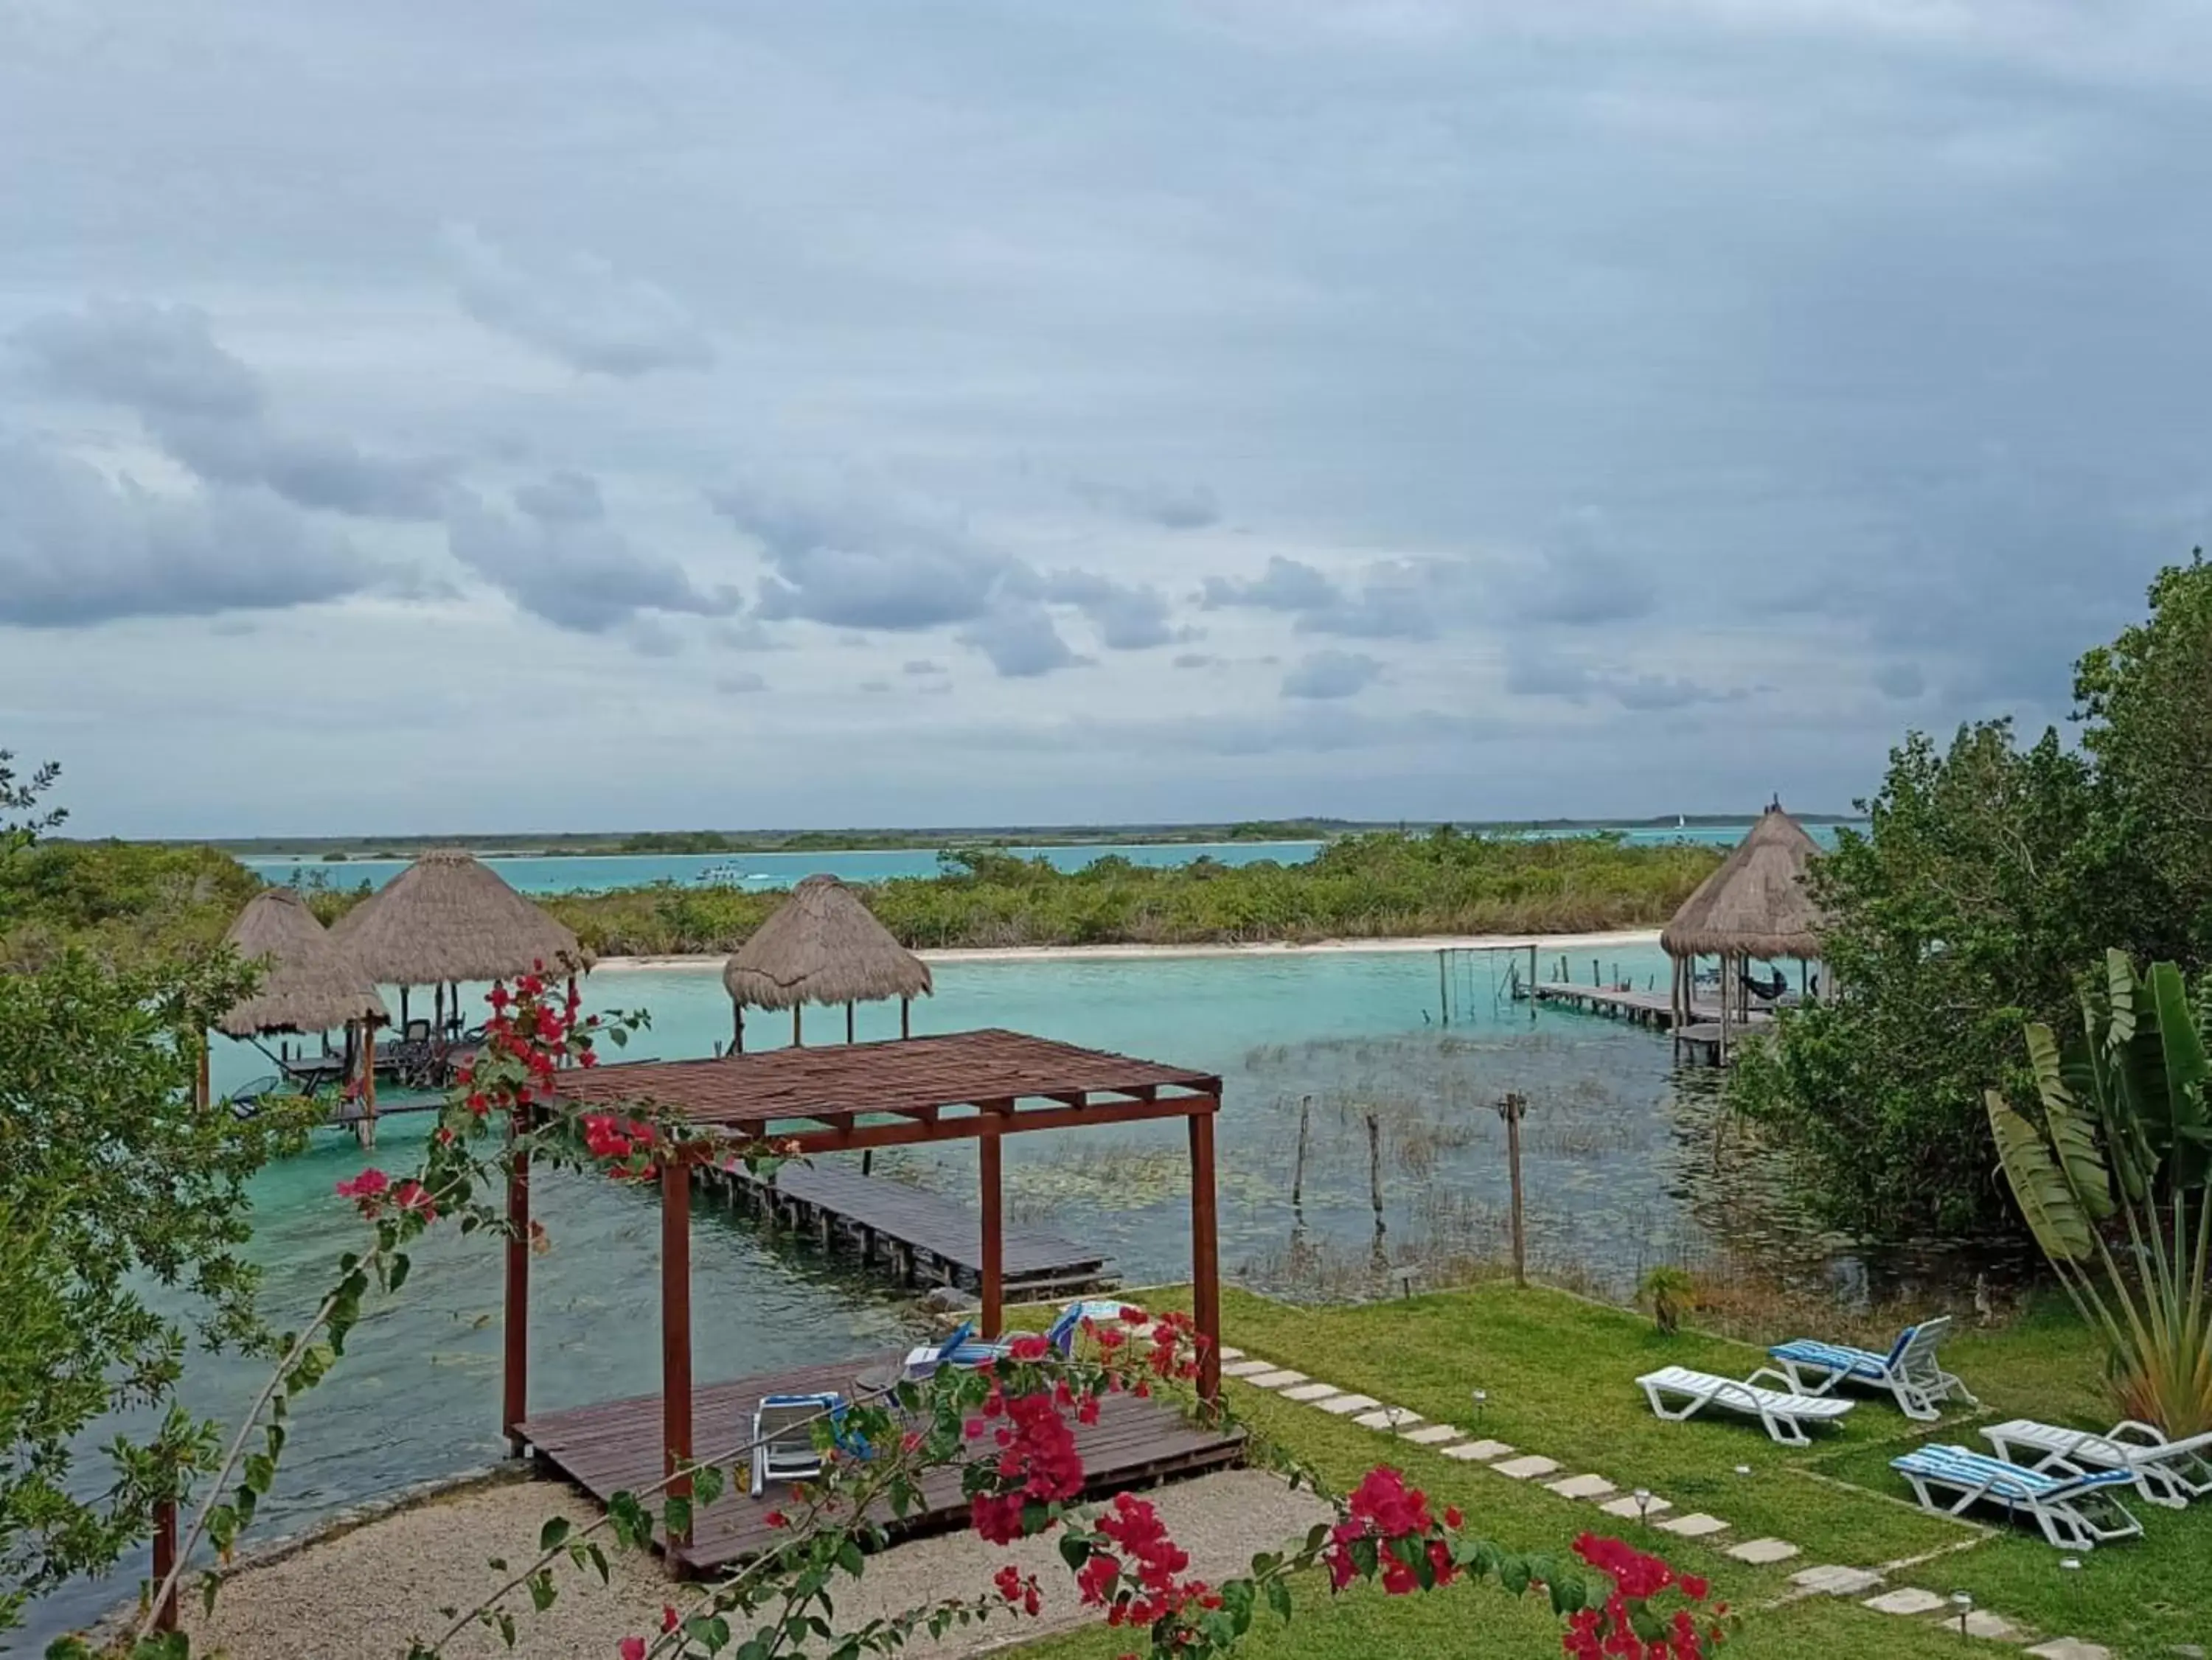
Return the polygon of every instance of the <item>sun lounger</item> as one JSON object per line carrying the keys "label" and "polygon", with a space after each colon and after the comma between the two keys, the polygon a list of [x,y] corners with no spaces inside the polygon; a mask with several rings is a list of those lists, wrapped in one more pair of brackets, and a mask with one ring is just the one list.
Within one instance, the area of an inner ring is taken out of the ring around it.
{"label": "sun lounger", "polygon": [[[1804,1423],[1838,1421],[1855,1408],[1856,1402],[1767,1389],[1753,1381],[1733,1379],[1678,1366],[1671,1366],[1638,1378],[1656,1416],[1672,1421],[1684,1421],[1708,1406],[1756,1416],[1771,1439],[1784,1445],[1802,1446],[1812,1445]],[[1678,1409],[1670,1409],[1662,1396],[1686,1396],[1686,1403]]]}
{"label": "sun lounger", "polygon": [[823,1456],[815,1441],[814,1426],[825,1421],[832,1424],[834,1435],[847,1404],[844,1396],[832,1392],[768,1395],[757,1405],[753,1423],[750,1493],[760,1498],[770,1484],[809,1481],[822,1475]]}
{"label": "sun lounger", "polygon": [[1954,1397],[1973,1406],[1978,1403],[1959,1378],[1943,1371],[1938,1363],[1937,1352],[1952,1324],[1945,1316],[1905,1328],[1887,1354],[1801,1339],[1769,1349],[1792,1389],[1808,1395],[1827,1395],[1847,1381],[1890,1390],[1906,1416],[1926,1422],[1940,1419],[1939,1402]]}
{"label": "sun lounger", "polygon": [[1891,1461],[1893,1467],[1905,1476],[1923,1507],[1936,1513],[1962,1516],[1977,1504],[2001,1505],[2010,1513],[2024,1513],[2037,1522],[2049,1543],[2058,1548],[2087,1551],[2097,1544],[2141,1535],[2141,1525],[2120,1502],[2116,1490],[2135,1485],[2135,1475],[2125,1470],[2085,1471],[2054,1457],[2036,1470],[1954,1445],[1929,1445]]}
{"label": "sun lounger", "polygon": [[2122,1421],[2106,1435],[2065,1428],[2028,1420],[2014,1420],[1981,1431],[2000,1457],[2041,1472],[2062,1463],[2071,1467],[2125,1471],[2132,1475],[2140,1495],[2148,1501],[2176,1509],[2185,1508],[2191,1499],[2212,1493],[2212,1432],[2172,1442],[2154,1427],[2135,1421]]}

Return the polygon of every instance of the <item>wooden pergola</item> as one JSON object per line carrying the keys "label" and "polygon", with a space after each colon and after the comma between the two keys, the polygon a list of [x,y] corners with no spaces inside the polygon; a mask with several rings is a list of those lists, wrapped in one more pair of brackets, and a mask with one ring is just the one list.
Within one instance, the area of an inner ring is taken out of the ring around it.
{"label": "wooden pergola", "polygon": [[[1194,1324],[1206,1340],[1198,1388],[1208,1403],[1218,1398],[1220,1322],[1213,1126],[1222,1093],[1218,1076],[995,1028],[945,1035],[823,1048],[788,1048],[708,1059],[622,1063],[561,1074],[560,1096],[575,1106],[659,1110],[744,1140],[761,1139],[805,1154],[965,1140],[979,1144],[982,1332],[996,1336],[1003,1327],[1003,1141],[1017,1134],[1179,1118],[1187,1121],[1191,1172],[1191,1229]],[[690,1239],[692,1178],[704,1151],[690,1162],[665,1159],[660,1165],[662,1372],[660,1395],[664,1469],[670,1476],[694,1457]],[[529,1175],[520,1159],[510,1173],[509,1215],[515,1230],[507,1252],[503,1429],[519,1452],[528,1409]],[[689,1479],[678,1479],[668,1491],[688,1495]]]}

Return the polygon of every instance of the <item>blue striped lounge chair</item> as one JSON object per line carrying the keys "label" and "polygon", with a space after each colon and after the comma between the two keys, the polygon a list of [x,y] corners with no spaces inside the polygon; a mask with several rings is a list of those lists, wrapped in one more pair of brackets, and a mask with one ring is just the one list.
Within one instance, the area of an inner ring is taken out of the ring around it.
{"label": "blue striped lounge chair", "polygon": [[[1708,1406],[1755,1416],[1772,1439],[1785,1445],[1806,1446],[1813,1444],[1803,1426],[1808,1422],[1835,1422],[1855,1408],[1856,1402],[1777,1390],[1761,1386],[1754,1380],[1740,1381],[1680,1366],[1670,1366],[1638,1378],[1656,1415],[1670,1421],[1684,1421]],[[1675,1409],[1666,1404],[1668,1396],[1682,1396],[1686,1403]]]}
{"label": "blue striped lounge chair", "polygon": [[2058,1548],[2087,1552],[2099,1543],[2141,1536],[2142,1526],[2119,1500],[2118,1490],[2136,1485],[2135,1475],[2121,1469],[2090,1472],[2055,1458],[2033,1469],[1954,1445],[1926,1445],[1892,1461],[1892,1466],[1906,1478],[1921,1506],[1932,1512],[1961,1518],[1978,1504],[2002,1505],[2009,1514],[2025,1514],[2037,1522],[2048,1542]]}
{"label": "blue striped lounge chair", "polygon": [[2014,1420],[1981,1430],[1999,1457],[2042,1472],[2061,1464],[2072,1467],[2128,1471],[2133,1477],[2139,1494],[2148,1502],[2175,1509],[2185,1509],[2191,1499],[2212,1493],[2212,1432],[2173,1442],[2155,1427],[2136,1421],[2124,1421],[2104,1434],[2062,1427],[2031,1420]]}
{"label": "blue striped lounge chair", "polygon": [[833,1437],[842,1438],[842,1419],[848,1403],[841,1393],[822,1392],[765,1395],[757,1405],[753,1422],[750,1493],[759,1499],[769,1486],[811,1480],[822,1475],[823,1460],[814,1433],[816,1425],[826,1420],[832,1427]]}
{"label": "blue striped lounge chair", "polygon": [[1904,1328],[1887,1354],[1800,1338],[1769,1350],[1793,1391],[1816,1396],[1828,1395],[1846,1382],[1890,1391],[1906,1416],[1923,1422],[1940,1419],[1940,1403],[1948,1398],[1978,1404],[1960,1379],[1942,1369],[1937,1353],[1952,1324],[1949,1317],[1941,1317]]}

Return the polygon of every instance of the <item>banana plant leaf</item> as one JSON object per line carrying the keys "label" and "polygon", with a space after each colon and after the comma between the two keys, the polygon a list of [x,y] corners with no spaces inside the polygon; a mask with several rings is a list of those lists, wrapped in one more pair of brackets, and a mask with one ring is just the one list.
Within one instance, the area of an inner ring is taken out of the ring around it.
{"label": "banana plant leaf", "polygon": [[2159,963],[2150,970],[2149,986],[2160,1034],[2166,1086],[2161,1126],[2172,1184],[2179,1190],[2203,1190],[2212,1170],[2212,1116],[2208,1116],[2205,1095],[2208,1077],[2212,1077],[2212,1059],[2208,1059],[2183,976],[2172,963]]}
{"label": "banana plant leaf", "polygon": [[2081,1107],[2065,1078],[2059,1044],[2049,1027],[2037,1021],[2026,1027],[2026,1039],[2043,1110],[2049,1147],[2057,1170],[2077,1203],[2093,1221],[2108,1219],[2114,1212],[2110,1175],[2094,1122]]}
{"label": "banana plant leaf", "polygon": [[2089,1257],[2094,1248],[2092,1221],[2038,1130],[1996,1090],[1985,1091],[1985,1102],[2002,1169],[2022,1213],[2043,1251],[2055,1261],[2079,1263]]}

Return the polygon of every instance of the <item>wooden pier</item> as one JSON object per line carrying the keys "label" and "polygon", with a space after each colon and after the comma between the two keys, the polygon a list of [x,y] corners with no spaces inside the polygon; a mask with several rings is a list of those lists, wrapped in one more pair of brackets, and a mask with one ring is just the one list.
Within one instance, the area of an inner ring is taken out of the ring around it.
{"label": "wooden pier", "polygon": [[[934,1193],[828,1165],[786,1163],[765,1181],[734,1163],[702,1170],[703,1178],[773,1223],[814,1236],[826,1249],[841,1241],[854,1247],[866,1264],[880,1265],[902,1285],[945,1285],[979,1291],[983,1273],[981,1221],[976,1214]],[[1008,1227],[1004,1230],[1003,1285],[1008,1300],[1053,1300],[1109,1288],[1115,1282],[1107,1255],[1042,1230]]]}
{"label": "wooden pier", "polygon": [[1561,1004],[1585,1012],[1606,1015],[1670,1033],[1677,1057],[1708,1064],[1723,1064],[1737,1042],[1771,1022],[1771,1014],[1759,1009],[1729,1021],[1729,1056],[1723,1056],[1721,1006],[1717,999],[1698,999],[1691,1005],[1692,1021],[1676,1028],[1670,999],[1666,994],[1630,988],[1548,980],[1534,986],[1536,1002]]}
{"label": "wooden pier", "polygon": [[[705,1574],[788,1540],[766,1520],[789,1496],[781,1487],[755,1500],[749,1493],[742,1450],[750,1443],[754,1409],[763,1394],[834,1391],[855,1398],[896,1377],[902,1355],[890,1353],[695,1389],[691,1393],[694,1443],[700,1460],[738,1467],[715,1502],[696,1508],[690,1540],[675,1548],[674,1566],[680,1573]],[[1171,1401],[1118,1393],[1103,1397],[1097,1422],[1073,1429],[1090,1493],[1108,1492],[1243,1462],[1244,1432],[1192,1424]],[[665,1472],[662,1396],[651,1395],[528,1416],[518,1427],[538,1464],[553,1468],[605,1505],[617,1491],[643,1492],[662,1481]],[[922,1478],[921,1503],[901,1518],[878,1517],[896,1535],[964,1526],[970,1513],[957,1464],[932,1470]],[[656,1532],[654,1545],[667,1554],[666,1540]]]}

